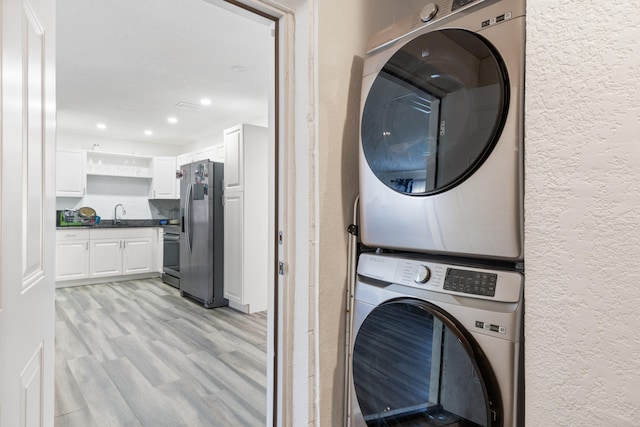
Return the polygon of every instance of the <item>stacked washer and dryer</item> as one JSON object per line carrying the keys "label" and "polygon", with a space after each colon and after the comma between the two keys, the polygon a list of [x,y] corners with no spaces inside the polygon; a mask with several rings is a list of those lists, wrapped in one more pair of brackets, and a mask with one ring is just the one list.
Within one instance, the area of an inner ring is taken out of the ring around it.
{"label": "stacked washer and dryer", "polygon": [[360,254],[355,282],[349,382],[348,425],[358,426],[523,426],[523,176],[523,109],[525,25],[525,0],[442,0],[427,5],[419,12],[372,37],[363,72],[360,159],[360,235],[363,245],[378,250]]}

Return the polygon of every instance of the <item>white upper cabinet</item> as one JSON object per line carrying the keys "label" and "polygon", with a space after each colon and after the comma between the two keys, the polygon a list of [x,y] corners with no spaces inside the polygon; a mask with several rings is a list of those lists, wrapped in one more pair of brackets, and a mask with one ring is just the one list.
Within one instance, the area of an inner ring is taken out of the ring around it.
{"label": "white upper cabinet", "polygon": [[214,148],[214,157],[213,161],[218,162],[224,163],[225,161],[225,146],[226,145],[223,144],[216,146]]}
{"label": "white upper cabinet", "polygon": [[86,162],[85,151],[57,150],[56,181],[56,196],[61,197],[82,197],[85,195],[86,185],[85,164]]}
{"label": "white upper cabinet", "polygon": [[225,160],[224,175],[224,179],[225,191],[232,190],[242,191],[244,186],[243,171],[244,166],[243,157],[243,144],[242,142],[244,125],[240,125],[224,131]]}
{"label": "white upper cabinet", "polygon": [[60,150],[57,153],[56,182],[56,197],[84,197],[88,193],[99,192],[116,182],[120,185],[134,184],[138,187],[145,186],[142,197],[147,196],[151,199],[176,199],[180,198],[178,182],[176,178],[176,170],[183,158],[177,159],[172,156],[153,157],[130,154],[112,153],[98,151]]}
{"label": "white upper cabinet", "polygon": [[149,198],[156,199],[175,199],[180,197],[176,195],[176,157],[155,157],[153,160],[153,187]]}
{"label": "white upper cabinet", "polygon": [[177,167],[178,169],[182,166],[191,163],[193,159],[193,153],[187,153],[176,156],[176,160]]}

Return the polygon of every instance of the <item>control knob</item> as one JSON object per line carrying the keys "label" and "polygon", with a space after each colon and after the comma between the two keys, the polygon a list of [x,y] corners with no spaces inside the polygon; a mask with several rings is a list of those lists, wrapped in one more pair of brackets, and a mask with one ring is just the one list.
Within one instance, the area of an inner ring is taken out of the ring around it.
{"label": "control knob", "polygon": [[422,10],[420,14],[420,18],[422,22],[426,23],[430,21],[434,18],[438,11],[438,7],[437,4],[433,3],[428,3]]}
{"label": "control knob", "polygon": [[414,281],[417,283],[423,283],[421,284],[427,283],[431,276],[431,272],[430,272],[429,268],[423,265],[418,265],[414,271]]}

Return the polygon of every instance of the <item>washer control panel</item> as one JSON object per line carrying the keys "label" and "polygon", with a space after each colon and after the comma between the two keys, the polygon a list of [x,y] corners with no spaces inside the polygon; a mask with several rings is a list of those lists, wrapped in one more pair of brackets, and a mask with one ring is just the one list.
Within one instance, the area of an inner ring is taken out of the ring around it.
{"label": "washer control panel", "polygon": [[476,0],[453,0],[452,4],[451,9],[452,12],[465,6],[475,1]]}
{"label": "washer control panel", "polygon": [[504,302],[517,302],[520,298],[523,279],[521,274],[513,271],[505,271],[445,264],[423,260],[403,258],[385,254],[361,254],[358,265],[358,274],[367,277],[393,284],[408,286],[436,292]]}

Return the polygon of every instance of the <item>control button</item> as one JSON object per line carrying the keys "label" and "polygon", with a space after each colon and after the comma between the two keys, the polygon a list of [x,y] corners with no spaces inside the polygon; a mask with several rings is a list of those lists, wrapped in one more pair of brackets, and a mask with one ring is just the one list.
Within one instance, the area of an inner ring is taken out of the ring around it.
{"label": "control button", "polygon": [[433,3],[428,3],[422,10],[420,14],[420,19],[425,23],[430,21],[434,18],[438,11],[438,7],[437,4]]}
{"label": "control button", "polygon": [[414,271],[414,281],[417,283],[426,283],[429,279],[431,277],[431,273],[429,269],[425,266],[423,265],[418,265]]}

